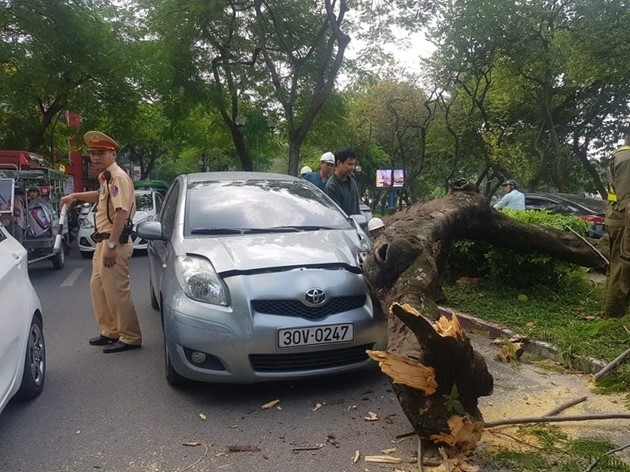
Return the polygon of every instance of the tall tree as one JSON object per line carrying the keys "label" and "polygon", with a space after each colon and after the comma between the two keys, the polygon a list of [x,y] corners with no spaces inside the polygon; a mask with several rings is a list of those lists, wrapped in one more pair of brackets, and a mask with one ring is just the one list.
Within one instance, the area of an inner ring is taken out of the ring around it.
{"label": "tall tree", "polygon": [[351,38],[341,30],[348,7],[346,0],[325,0],[323,7],[316,3],[308,3],[297,0],[282,0],[274,3],[262,0],[254,0],[256,15],[256,32],[259,47],[274,88],[274,95],[282,107],[287,124],[289,151],[288,172],[292,175],[297,175],[300,156],[300,149],[318,113],[332,93],[336,78],[342,64],[346,48]]}
{"label": "tall tree", "polygon": [[53,139],[50,132],[65,110],[89,104],[96,106],[105,102],[109,106],[127,106],[135,102],[134,87],[129,79],[131,66],[123,38],[118,34],[114,11],[106,1],[91,5],[78,0],[55,2],[44,0],[5,0],[0,3],[0,61],[2,68],[0,75],[0,100],[4,105],[1,113],[3,122],[2,145],[40,151],[48,150]]}

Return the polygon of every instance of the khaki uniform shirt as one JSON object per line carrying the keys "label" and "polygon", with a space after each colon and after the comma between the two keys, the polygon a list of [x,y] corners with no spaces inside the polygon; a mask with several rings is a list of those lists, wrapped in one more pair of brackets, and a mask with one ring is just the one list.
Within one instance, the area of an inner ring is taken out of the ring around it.
{"label": "khaki uniform shirt", "polygon": [[630,202],[630,146],[623,146],[614,152],[610,170],[612,184],[618,201],[614,202],[608,201],[606,211],[606,224],[609,226],[621,227],[625,225],[626,212],[626,208]]}
{"label": "khaki uniform shirt", "polygon": [[[129,176],[114,162],[105,170],[111,172],[111,179],[108,185],[103,172],[99,174],[99,178],[100,186],[98,192],[98,202],[95,216],[96,230],[101,233],[106,232],[112,232],[114,217],[116,209],[121,209],[129,213],[129,218],[132,219],[135,212],[135,194],[133,182]],[[108,197],[108,193],[110,195],[109,202],[109,219],[107,209]]]}

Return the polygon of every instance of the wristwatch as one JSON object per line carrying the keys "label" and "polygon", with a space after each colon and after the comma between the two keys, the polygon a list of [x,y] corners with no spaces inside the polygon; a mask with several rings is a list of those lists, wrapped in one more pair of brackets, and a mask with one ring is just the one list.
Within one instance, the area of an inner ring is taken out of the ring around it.
{"label": "wristwatch", "polygon": [[107,248],[110,249],[115,249],[117,246],[117,244],[113,242],[107,242]]}

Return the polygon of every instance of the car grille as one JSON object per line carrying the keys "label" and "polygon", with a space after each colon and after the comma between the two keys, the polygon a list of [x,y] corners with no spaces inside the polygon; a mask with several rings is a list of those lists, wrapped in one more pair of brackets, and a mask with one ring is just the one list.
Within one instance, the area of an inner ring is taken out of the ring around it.
{"label": "car grille", "polygon": [[368,357],[365,351],[373,348],[373,344],[367,344],[362,346],[323,351],[304,353],[282,354],[251,354],[249,358],[253,369],[258,372],[280,372],[321,369],[337,367],[348,365],[365,361]]}
{"label": "car grille", "polygon": [[352,310],[364,306],[366,301],[366,295],[358,295],[356,296],[334,297],[328,300],[325,304],[315,307],[307,306],[299,300],[291,299],[259,300],[252,301],[252,308],[258,313],[288,316],[301,317],[308,319],[319,319],[334,314]]}

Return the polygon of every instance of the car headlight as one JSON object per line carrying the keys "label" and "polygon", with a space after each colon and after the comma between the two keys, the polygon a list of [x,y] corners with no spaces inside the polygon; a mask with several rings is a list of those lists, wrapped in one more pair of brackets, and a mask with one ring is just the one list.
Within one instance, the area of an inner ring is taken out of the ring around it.
{"label": "car headlight", "polygon": [[82,229],[90,229],[94,228],[93,223],[87,218],[83,218],[79,219],[79,227]]}
{"label": "car headlight", "polygon": [[188,297],[195,300],[216,305],[228,306],[228,292],[226,287],[208,260],[200,257],[190,256],[181,256],[176,258],[175,263],[175,271],[178,282]]}

